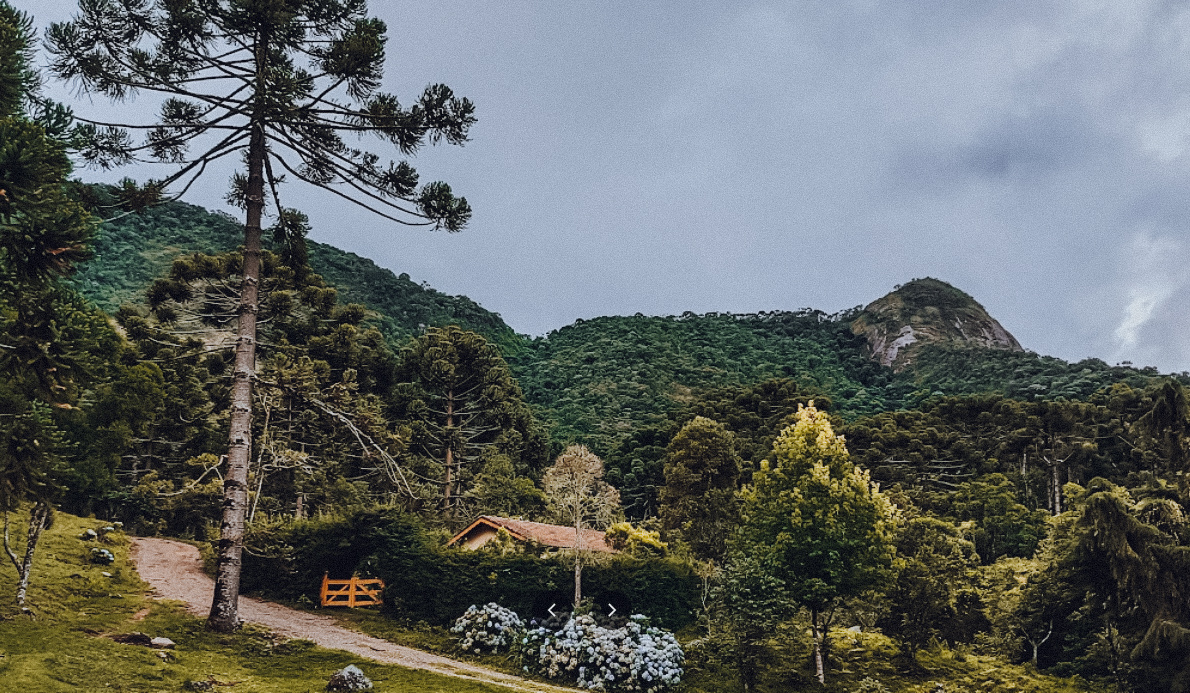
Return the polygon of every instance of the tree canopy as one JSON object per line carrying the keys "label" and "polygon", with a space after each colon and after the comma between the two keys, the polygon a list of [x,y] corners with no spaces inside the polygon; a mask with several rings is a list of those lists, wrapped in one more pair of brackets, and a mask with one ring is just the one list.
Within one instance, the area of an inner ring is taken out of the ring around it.
{"label": "tree canopy", "polygon": [[818,678],[825,681],[819,614],[839,600],[856,596],[887,581],[893,558],[894,508],[876,488],[865,471],[851,463],[843,438],[836,436],[827,416],[811,404],[798,410],[796,422],[782,431],[774,445],[775,463],[764,462],[753,478],[754,487],[745,492],[743,536],[750,551],[770,555],[774,566],[785,577],[791,598],[811,611]]}

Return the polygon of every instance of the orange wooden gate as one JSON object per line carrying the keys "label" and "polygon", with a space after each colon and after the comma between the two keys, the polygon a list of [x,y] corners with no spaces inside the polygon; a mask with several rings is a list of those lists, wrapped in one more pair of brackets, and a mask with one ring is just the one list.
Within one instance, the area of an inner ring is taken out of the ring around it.
{"label": "orange wooden gate", "polygon": [[330,580],[325,572],[321,590],[321,606],[345,606],[351,608],[359,606],[382,606],[381,594],[385,584],[379,579],[364,579],[353,577],[348,580]]}

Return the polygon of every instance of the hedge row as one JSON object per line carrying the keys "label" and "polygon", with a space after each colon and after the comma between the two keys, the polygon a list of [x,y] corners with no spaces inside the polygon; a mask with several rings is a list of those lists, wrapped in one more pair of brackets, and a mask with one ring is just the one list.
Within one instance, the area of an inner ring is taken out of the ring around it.
{"label": "hedge row", "polygon": [[[393,510],[367,510],[342,518],[319,518],[254,529],[243,561],[242,590],[290,599],[317,599],[324,571],[333,579],[356,575],[381,578],[386,582],[385,609],[394,616],[448,626],[472,604],[500,603],[527,618],[545,618],[551,605],[569,606],[573,595],[573,569],[562,560],[525,555],[502,555],[485,551],[471,551],[441,546],[428,535],[416,519]],[[614,605],[618,613],[644,613],[660,625],[677,630],[692,620],[701,583],[688,564],[674,559],[642,559],[616,555],[583,567],[583,593],[598,605]]]}

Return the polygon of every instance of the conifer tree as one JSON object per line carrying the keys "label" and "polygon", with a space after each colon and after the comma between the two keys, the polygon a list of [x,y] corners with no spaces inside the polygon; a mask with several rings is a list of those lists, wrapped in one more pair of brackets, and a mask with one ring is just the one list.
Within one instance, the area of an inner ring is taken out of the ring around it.
{"label": "conifer tree", "polygon": [[1169,470],[1176,473],[1186,472],[1186,456],[1185,441],[1190,435],[1190,411],[1184,387],[1180,382],[1171,379],[1162,385],[1155,395],[1152,408],[1137,421],[1137,427],[1157,440],[1166,458]]}
{"label": "conifer tree", "polygon": [[[244,207],[246,219],[231,404],[228,461],[215,593],[208,625],[224,633],[236,628],[240,562],[247,505],[246,479],[250,455],[262,217],[268,197],[280,223],[287,223],[278,188],[286,176],[312,184],[398,223],[459,231],[470,217],[470,207],[443,182],[419,186],[416,171],[406,162],[384,164],[376,153],[347,145],[345,134],[374,134],[408,156],[427,142],[464,143],[473,120],[473,105],[442,85],[431,85],[412,106],[402,106],[394,96],[380,92],[386,38],[384,22],[367,16],[364,0],[121,0],[87,0],[74,20],[50,26],[48,39],[53,71],[85,92],[122,100],[144,91],[165,97],[155,123],[103,123],[86,120],[78,132],[85,161],[103,167],[150,160],[174,165],[173,172],[140,188],[126,184],[123,201],[131,207],[156,202],[173,183],[183,192],[213,163],[227,156],[243,156],[247,170],[234,176],[229,200]],[[145,132],[144,141],[134,142],[129,130]]]}
{"label": "conifer tree", "polygon": [[1170,690],[1185,690],[1190,684],[1190,610],[1185,597],[1190,589],[1190,549],[1181,538],[1185,528],[1185,510],[1176,502],[1133,502],[1129,492],[1097,477],[1088,484],[1084,509],[1078,520],[1079,534],[1077,548],[1081,558],[1101,575],[1111,575],[1117,594],[1102,596],[1136,603],[1149,621],[1143,636],[1131,653],[1132,660],[1156,665],[1165,670],[1164,679],[1177,682]]}
{"label": "conifer tree", "polygon": [[[396,378],[402,382],[394,399],[394,415],[412,425],[411,456],[418,459],[411,466],[425,478],[437,480],[437,506],[449,522],[462,518],[465,503],[482,476],[484,493],[499,492],[493,474],[505,478],[504,485],[517,486],[515,479],[540,470],[546,459],[544,436],[538,430],[508,366],[496,348],[479,334],[451,326],[443,328],[429,328],[404,351]],[[534,493],[528,487],[520,495],[532,504]],[[424,494],[430,499],[429,487]]]}
{"label": "conifer tree", "polygon": [[660,493],[662,527],[669,531],[677,531],[696,556],[705,560],[721,561],[725,554],[729,537],[738,523],[738,502],[736,496],[741,464],[734,448],[732,436],[722,425],[705,417],[698,416],[685,425],[669,445],[666,456],[665,476],[666,482]]}
{"label": "conifer tree", "polygon": [[[319,512],[329,500],[328,489],[349,477],[357,494],[410,493],[392,467],[408,436],[381,413],[381,396],[391,389],[395,359],[377,330],[364,324],[369,314],[361,305],[337,303],[338,294],[298,256],[264,250],[261,258],[258,367],[254,399],[254,453],[248,475],[250,490],[249,522],[259,509],[273,514]],[[175,259],[169,272],[147,290],[148,314],[126,305],[118,314],[142,358],[159,362],[170,397],[171,421],[154,422],[147,437],[157,459],[126,453],[140,473],[159,472],[149,481],[169,493],[177,482],[189,488],[211,472],[208,465],[196,465],[192,459],[218,450],[203,439],[227,414],[218,407],[227,353],[219,344],[234,332],[241,257],[239,253],[193,254]]]}
{"label": "conifer tree", "polygon": [[[65,193],[66,178],[71,170],[64,143],[57,137],[67,113],[37,98],[38,77],[31,65],[32,21],[28,16],[0,0],[0,308],[0,408],[4,409],[0,425],[0,509],[4,516],[3,546],[18,574],[17,604],[23,604],[37,542],[52,518],[52,504],[59,488],[52,466],[58,461],[54,443],[57,433],[48,406],[70,407],[79,361],[62,333],[64,322],[57,313],[64,298],[60,280],[72,273],[76,263],[86,258],[91,227],[86,212]],[[23,559],[18,559],[9,542],[9,512],[32,500]]]}

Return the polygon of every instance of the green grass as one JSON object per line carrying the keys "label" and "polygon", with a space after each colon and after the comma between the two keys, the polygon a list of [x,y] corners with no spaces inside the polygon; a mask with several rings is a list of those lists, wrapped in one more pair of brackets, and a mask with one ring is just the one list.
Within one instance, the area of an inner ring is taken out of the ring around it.
{"label": "green grass", "polygon": [[[812,666],[810,643],[806,637],[781,650],[776,647],[758,686],[760,693],[783,691],[817,691],[823,693],[852,693],[860,689],[860,682],[868,677],[879,683],[890,693],[933,693],[940,683],[947,693],[1104,693],[1106,689],[1090,685],[1077,677],[1066,679],[1040,674],[1028,665],[1012,665],[1002,660],[940,646],[921,651],[918,655],[919,670],[908,673],[898,657],[898,645],[890,638],[878,633],[858,634],[843,630],[832,630],[833,662],[827,673],[826,687],[818,685]],[[735,670],[711,658],[709,662],[692,662],[683,683],[683,693],[737,693],[743,690]],[[785,631],[776,636],[778,640],[797,639],[796,634]]]}
{"label": "green grass", "polygon": [[[118,558],[111,567],[89,564],[89,549],[97,544],[76,538],[86,529],[102,527],[104,522],[58,514],[54,526],[44,534],[37,553],[27,604],[33,615],[21,614],[12,602],[16,583],[15,572],[7,562],[0,575],[0,689],[25,693],[96,691],[153,692],[182,690],[185,681],[213,679],[237,685],[215,689],[235,693],[292,693],[322,691],[331,673],[349,664],[356,664],[376,683],[376,692],[429,693],[494,693],[508,689],[369,661],[345,653],[319,648],[306,641],[283,641],[262,629],[246,628],[232,636],[207,632],[202,621],[185,613],[178,604],[154,602],[146,596],[147,588],[128,563],[128,539],[118,535],[105,544]],[[167,637],[178,643],[165,662],[154,649],[116,643],[108,636],[133,631]],[[24,522],[20,513],[12,519]],[[23,538],[24,531],[12,533]]]}
{"label": "green grass", "polygon": [[410,623],[390,618],[372,609],[328,609],[317,609],[318,614],[332,616],[341,626],[397,644],[476,664],[507,673],[520,676],[524,675],[515,656],[505,653],[492,654],[464,651],[458,645],[459,637],[444,627],[431,625],[424,622]]}
{"label": "green grass", "polygon": [[[824,693],[853,693],[864,678],[872,678],[884,685],[890,693],[932,693],[940,682],[948,693],[1092,693],[1102,690],[1077,678],[1064,679],[1039,673],[1027,665],[1012,665],[998,659],[940,646],[919,652],[920,671],[907,674],[897,656],[898,648],[892,639],[877,633],[858,634],[836,629],[833,633],[835,660],[825,688],[819,686],[810,667],[811,653],[808,641],[788,645],[769,662],[760,690],[764,692],[797,691],[820,691]],[[510,656],[467,653],[459,650],[456,637],[445,628],[422,623],[412,624],[391,619],[371,609],[342,610],[321,608],[318,613],[335,617],[341,625],[390,641],[516,674],[518,665]],[[679,693],[738,693],[742,691],[735,670],[729,667],[704,661],[709,658],[694,656],[688,662],[689,668]],[[796,635],[784,631],[778,638],[786,642]],[[685,640],[693,633],[685,632],[678,635]]]}

